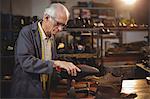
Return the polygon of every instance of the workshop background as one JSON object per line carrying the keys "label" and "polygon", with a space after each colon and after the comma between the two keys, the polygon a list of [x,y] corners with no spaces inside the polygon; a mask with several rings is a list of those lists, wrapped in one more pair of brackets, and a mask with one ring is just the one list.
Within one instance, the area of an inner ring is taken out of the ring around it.
{"label": "workshop background", "polygon": [[[100,76],[110,73],[117,77],[122,77],[122,79],[127,80],[148,79],[150,76],[150,13],[150,0],[0,0],[0,15],[1,13],[0,20],[0,33],[1,45],[0,43],[1,52],[0,56],[1,60],[0,68],[1,72],[1,98],[10,98],[10,90],[13,71],[15,66],[14,57],[14,48],[19,32],[23,26],[33,23],[42,18],[43,12],[44,10],[49,4],[58,2],[64,4],[69,10],[71,15],[66,28],[61,33],[56,35],[57,52],[61,58],[71,58],[75,64],[84,64],[98,68],[100,71]],[[62,98],[63,96],[58,97],[54,90],[51,95],[54,99],[57,98]],[[126,3],[123,1],[129,1]]]}

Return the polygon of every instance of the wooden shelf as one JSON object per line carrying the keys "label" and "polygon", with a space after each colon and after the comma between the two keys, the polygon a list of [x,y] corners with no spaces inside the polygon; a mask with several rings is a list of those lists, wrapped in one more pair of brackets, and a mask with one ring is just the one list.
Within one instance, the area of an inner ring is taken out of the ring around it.
{"label": "wooden shelf", "polygon": [[108,29],[112,31],[148,31],[148,27],[98,27],[96,28],[69,28],[65,29],[68,31],[72,31],[70,32],[75,31],[81,32],[86,31],[84,32],[92,31],[96,31],[94,32],[99,31],[102,29]]}
{"label": "wooden shelf", "polygon": [[83,7],[77,6],[73,6],[72,9],[83,9],[96,10],[101,9],[114,10],[114,8],[110,7]]}
{"label": "wooden shelf", "polygon": [[126,55],[129,54],[127,55],[132,54],[140,54],[140,52],[138,51],[119,51],[121,52],[117,51],[119,52],[107,52],[109,56],[110,55]]}
{"label": "wooden shelf", "polygon": [[146,67],[148,68],[144,67],[146,66],[142,64],[142,63],[140,64],[136,64],[136,66],[137,66],[150,73],[150,68]]}
{"label": "wooden shelf", "polygon": [[65,57],[76,58],[96,58],[97,56],[96,57],[97,54],[84,53],[81,53],[77,54],[57,54],[61,57]]}

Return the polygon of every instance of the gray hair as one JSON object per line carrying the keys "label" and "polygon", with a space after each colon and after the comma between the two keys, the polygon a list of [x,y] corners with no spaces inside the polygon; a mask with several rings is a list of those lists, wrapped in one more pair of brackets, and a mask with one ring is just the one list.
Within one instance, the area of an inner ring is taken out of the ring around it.
{"label": "gray hair", "polygon": [[69,18],[70,13],[69,12],[68,10],[63,4],[59,3],[55,3],[51,4],[47,9],[46,7],[44,14],[46,14],[50,16],[55,17],[56,15],[56,11],[57,7],[62,7],[65,11],[68,18]]}

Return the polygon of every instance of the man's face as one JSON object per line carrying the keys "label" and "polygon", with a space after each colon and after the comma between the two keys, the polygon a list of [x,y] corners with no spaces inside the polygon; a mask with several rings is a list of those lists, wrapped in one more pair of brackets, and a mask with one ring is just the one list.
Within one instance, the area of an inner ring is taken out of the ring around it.
{"label": "man's face", "polygon": [[57,16],[59,17],[54,17],[50,16],[53,22],[51,23],[52,25],[51,33],[54,34],[55,34],[63,30],[63,29],[66,25],[67,21],[65,18],[61,17]]}
{"label": "man's face", "polygon": [[63,29],[67,23],[68,19],[66,15],[63,13],[57,13],[59,14],[55,16],[55,17],[47,15],[44,16],[43,21],[44,24],[43,25],[44,32],[45,32],[47,36],[55,35],[57,33],[63,30]]}

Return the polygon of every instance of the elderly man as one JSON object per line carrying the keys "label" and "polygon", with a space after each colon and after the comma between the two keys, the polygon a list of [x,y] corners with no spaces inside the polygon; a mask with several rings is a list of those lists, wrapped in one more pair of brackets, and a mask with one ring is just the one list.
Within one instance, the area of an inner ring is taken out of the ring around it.
{"label": "elderly man", "polygon": [[56,52],[55,48],[54,35],[59,32],[62,31],[63,27],[66,25],[69,18],[69,13],[66,7],[63,5],[59,3],[54,3],[49,6],[49,7],[45,9],[44,15],[42,20],[27,26],[23,27],[23,28],[20,32],[16,44],[15,54],[16,68],[14,72],[12,88],[12,97],[15,98],[43,98],[42,93],[43,93],[42,89],[47,90],[48,79],[52,73],[53,72],[53,68],[62,68],[66,70],[67,70],[68,74],[75,76],[78,74],[76,73],[82,71],[72,63],[70,62],[56,60]]}

